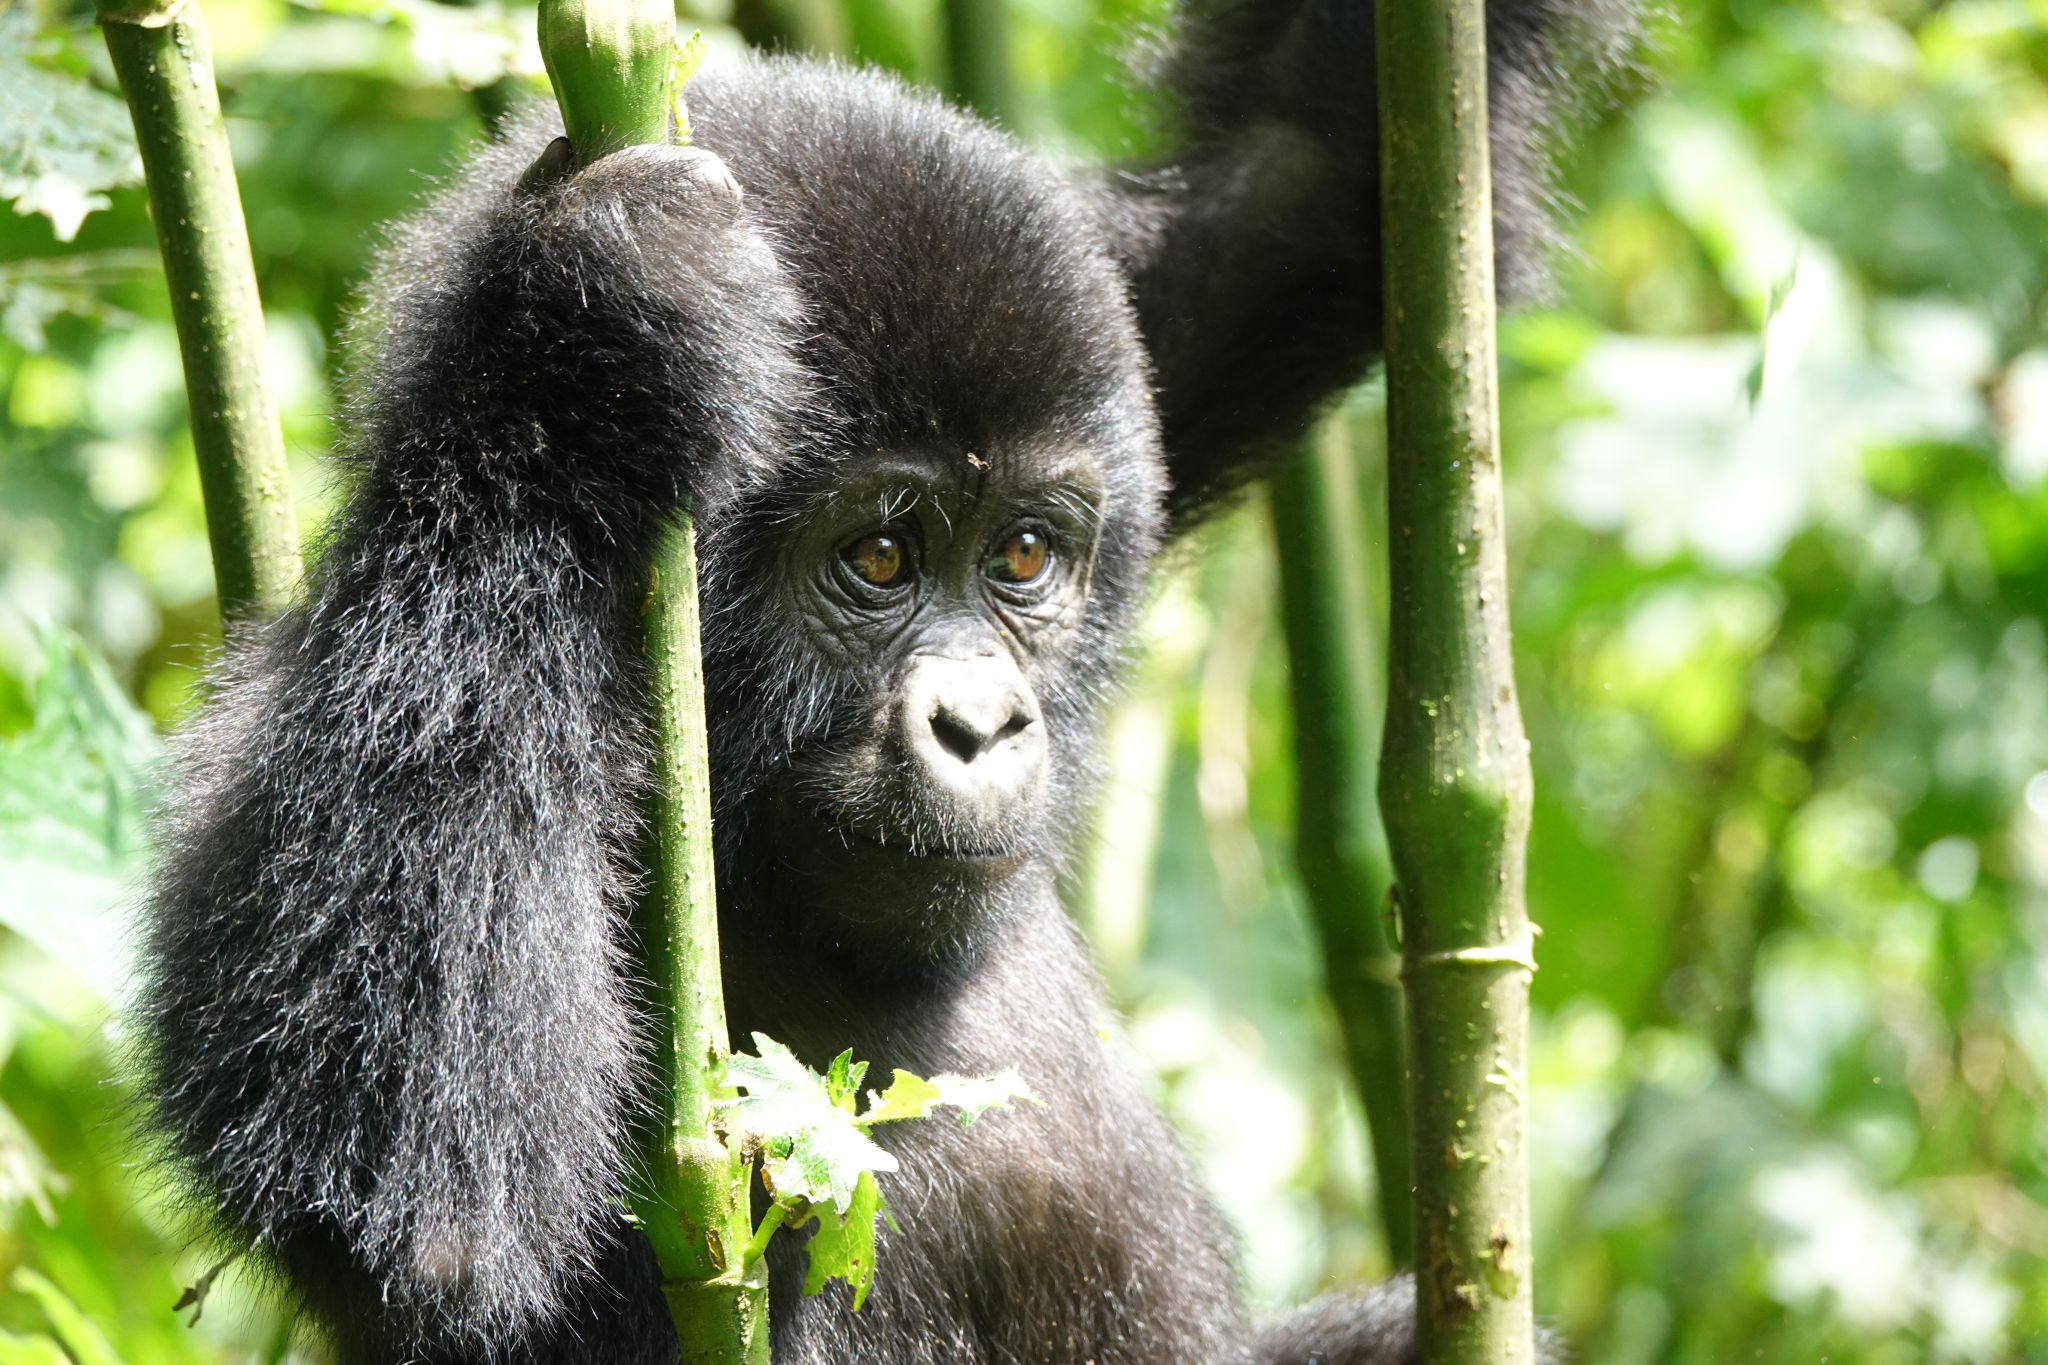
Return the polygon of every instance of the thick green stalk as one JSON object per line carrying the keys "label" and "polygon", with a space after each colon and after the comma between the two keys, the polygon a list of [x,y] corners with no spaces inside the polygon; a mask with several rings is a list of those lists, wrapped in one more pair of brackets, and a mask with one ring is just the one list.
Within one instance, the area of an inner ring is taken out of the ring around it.
{"label": "thick green stalk", "polygon": [[[648,884],[641,900],[638,936],[650,992],[654,1101],[632,1202],[657,1257],[684,1365],[769,1365],[766,1265],[745,1255],[752,1236],[746,1161],[717,1131],[714,1108],[723,1058],[728,1052],[718,933],[696,563],[691,520],[682,516],[663,533],[650,574],[642,625],[653,701],[654,761],[648,813]],[[623,146],[670,142],[676,28],[669,0],[541,0],[540,42],[576,157],[585,163]]]}
{"label": "thick green stalk", "polygon": [[1510,654],[1499,450],[1483,0],[1388,0],[1376,10],[1383,161],[1389,447],[1390,687],[1381,776],[1382,804],[1398,883],[1411,1034],[1419,1346],[1423,1365],[1526,1365],[1533,1357],[1525,1100],[1528,998],[1535,963],[1523,888],[1532,785]]}
{"label": "thick green stalk", "polygon": [[688,519],[665,533],[648,591],[644,626],[654,693],[656,760],[650,812],[650,880],[642,903],[643,964],[653,988],[653,1037],[663,1040],[653,1069],[661,1122],[651,1133],[644,1157],[646,1192],[634,1201],[663,1269],[664,1287],[688,1365],[766,1365],[768,1358],[766,1263],[746,1264],[751,1232],[746,1165],[738,1150],[723,1143],[714,1125],[715,1077],[728,1048],[719,955],[695,557]]}
{"label": "thick green stalk", "polygon": [[1015,128],[1015,93],[1009,59],[1006,6],[1003,0],[945,0],[944,15],[949,94],[984,116],[1009,127]]}
{"label": "thick green stalk", "polygon": [[207,35],[195,0],[102,1],[98,16],[136,131],[180,346],[222,618],[274,612],[290,598],[301,572],[297,532],[279,420],[263,374],[263,319],[225,126],[221,114]]}
{"label": "thick green stalk", "polygon": [[1399,967],[1382,915],[1392,870],[1377,794],[1381,691],[1373,640],[1378,633],[1354,460],[1333,429],[1327,431],[1272,481],[1270,504],[1280,576],[1280,605],[1287,640],[1297,782],[1296,861],[1323,950],[1326,981],[1370,1130],[1371,1151],[1390,1254],[1398,1265],[1410,1264],[1413,1243],[1406,1060]]}
{"label": "thick green stalk", "polygon": [[539,41],[543,59],[562,112],[565,130],[579,160],[586,163],[625,146],[670,142],[671,70],[675,57],[676,28],[672,0],[542,0],[538,12]]}

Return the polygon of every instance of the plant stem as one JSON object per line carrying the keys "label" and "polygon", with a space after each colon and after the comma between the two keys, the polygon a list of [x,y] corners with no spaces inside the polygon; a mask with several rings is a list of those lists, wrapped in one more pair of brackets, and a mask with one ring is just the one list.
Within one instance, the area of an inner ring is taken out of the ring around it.
{"label": "plant stem", "polygon": [[[728,1044],[721,974],[694,527],[686,514],[663,530],[650,573],[642,624],[653,704],[654,748],[646,856],[649,874],[637,926],[652,1015],[654,1105],[632,1202],[656,1255],[684,1365],[768,1365],[767,1266],[746,1256],[752,1236],[746,1160],[716,1128],[714,1106]],[[671,0],[541,0],[538,19],[541,46],[576,157],[583,163],[625,146],[670,141],[675,30]]]}
{"label": "plant stem", "polygon": [[220,605],[224,622],[276,611],[288,601],[301,574],[298,538],[278,416],[264,378],[262,311],[204,24],[194,0],[102,1],[97,15],[136,130],[180,348]]}
{"label": "plant stem", "polygon": [[745,1263],[750,1266],[760,1262],[774,1233],[781,1228],[792,1211],[790,1205],[777,1201],[768,1207],[747,1246],[745,1253]]}
{"label": "plant stem", "polygon": [[653,987],[656,1092],[662,1121],[651,1133],[644,1157],[646,1192],[633,1202],[656,1252],[686,1365],[766,1365],[768,1358],[766,1263],[748,1257],[751,1240],[746,1162],[714,1127],[715,1077],[728,1048],[720,967],[693,527],[686,517],[665,531],[648,590],[644,629],[653,685],[656,755],[650,814],[649,884],[643,898],[641,936],[644,968]]}
{"label": "plant stem", "polygon": [[1003,0],[945,0],[944,17],[949,93],[987,118],[1015,128],[1015,94],[1009,60],[1006,5]]}
{"label": "plant stem", "polygon": [[563,115],[564,127],[580,164],[626,146],[670,142],[670,73],[676,50],[676,27],[672,0],[543,0],[537,11],[540,50]]}
{"label": "plant stem", "polygon": [[1512,675],[1499,455],[1484,0],[1389,0],[1377,10],[1388,385],[1390,552],[1390,691],[1381,776],[1382,804],[1399,887],[1411,1034],[1419,1352],[1423,1365],[1525,1365],[1533,1359],[1525,1102],[1528,998],[1534,963],[1524,887],[1532,777]]}
{"label": "plant stem", "polygon": [[1333,424],[1272,481],[1270,504],[1279,569],[1281,611],[1287,640],[1297,782],[1296,861],[1323,950],[1326,979],[1356,1086],[1366,1113],[1388,1251],[1397,1265],[1410,1264],[1413,1244],[1406,1061],[1398,964],[1382,918],[1392,870],[1376,791],[1381,701],[1374,649],[1378,612],[1372,601],[1355,463]]}

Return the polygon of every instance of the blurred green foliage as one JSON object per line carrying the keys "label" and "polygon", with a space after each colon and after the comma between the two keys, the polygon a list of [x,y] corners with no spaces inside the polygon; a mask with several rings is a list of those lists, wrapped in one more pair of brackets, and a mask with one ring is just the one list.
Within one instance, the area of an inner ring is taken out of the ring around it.
{"label": "blurred green foliage", "polygon": [[[1554,305],[1512,317],[1504,334],[1518,653],[1540,792],[1530,872],[1541,941],[1534,1089],[1540,1305],[1594,1363],[2048,1361],[2048,201],[2048,34],[2039,0],[1676,0],[1629,111],[1582,133],[1565,162],[1581,247]],[[159,731],[186,710],[217,626],[175,351],[125,123],[84,4],[18,0],[0,18],[0,322],[0,1278],[0,1362],[208,1362],[313,1358],[239,1264],[217,1278],[193,1326],[170,1305],[209,1269],[132,1135],[119,1074],[123,915],[136,879]],[[1347,1095],[1290,860],[1289,722],[1265,519],[1247,511],[1180,556],[1151,613],[1151,656],[1115,725],[1105,839],[1123,854],[1084,866],[1073,897],[1173,1111],[1247,1242],[1246,1276],[1262,1300],[1291,1299],[1383,1269],[1356,1103]],[[270,357],[310,528],[332,496],[320,473],[339,368],[334,341],[379,233],[537,71],[529,9],[410,0],[207,0],[270,325]],[[1127,33],[1161,21],[1165,0],[1009,0],[1021,135],[1070,153],[1132,155],[1152,138],[1154,111],[1119,84]],[[945,82],[937,0],[708,0],[683,7],[729,57],[740,24]],[[1334,438],[1374,443],[1378,400],[1368,388],[1334,422]]]}

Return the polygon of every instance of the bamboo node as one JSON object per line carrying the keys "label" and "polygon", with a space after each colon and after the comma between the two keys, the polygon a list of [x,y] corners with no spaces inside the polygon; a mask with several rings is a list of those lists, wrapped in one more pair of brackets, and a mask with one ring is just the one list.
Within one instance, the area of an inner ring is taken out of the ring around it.
{"label": "bamboo node", "polygon": [[1533,952],[1533,937],[1527,937],[1520,943],[1479,945],[1464,948],[1443,950],[1414,956],[1406,963],[1406,971],[1410,973],[1434,966],[1455,966],[1478,967],[1510,966],[1533,973],[1537,970]]}

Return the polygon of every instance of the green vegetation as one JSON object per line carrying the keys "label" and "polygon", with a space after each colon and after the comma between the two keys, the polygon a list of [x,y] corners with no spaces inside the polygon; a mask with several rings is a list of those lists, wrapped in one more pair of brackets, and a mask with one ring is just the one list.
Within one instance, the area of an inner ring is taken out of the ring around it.
{"label": "green vegetation", "polygon": [[[2048,1362],[2048,489],[2048,39],[2024,4],[1680,1],[1653,57],[1664,88],[1589,137],[1569,166],[1582,250],[1555,305],[1502,320],[1502,440],[1518,679],[1536,776],[1528,907],[1540,928],[1529,1072],[1536,1309],[1602,1364]],[[216,1277],[195,1324],[169,1307],[212,1266],[186,1242],[126,1133],[115,1072],[121,904],[137,870],[150,767],[219,629],[173,321],[128,124],[89,7],[41,0],[0,14],[0,324],[0,1276],[0,1358],[161,1363],[305,1359],[237,1264]],[[1137,694],[1112,800],[1122,848],[1154,848],[1141,867],[1097,869],[1148,893],[1126,914],[1113,979],[1169,1105],[1248,1242],[1247,1275],[1269,1302],[1386,1269],[1374,1178],[1293,850],[1298,772],[1269,513],[1254,507],[1216,528],[1158,606],[1159,662]],[[538,85],[531,10],[396,0],[209,0],[206,9],[268,325],[267,361],[308,540],[323,513],[338,326],[376,234],[480,127],[471,90]],[[1048,144],[1121,155],[1144,147],[1149,114],[1117,96],[1115,31],[1159,16],[1164,0],[1016,0],[1007,7],[1017,129]],[[944,87],[947,33],[937,0],[740,5],[732,18],[818,34]],[[1380,398],[1368,389],[1335,419],[1369,482],[1378,479]],[[711,4],[691,9],[719,61],[736,36]]]}
{"label": "green vegetation", "polygon": [[859,1097],[869,1064],[842,1051],[823,1076],[809,1070],[784,1046],[756,1032],[755,1053],[730,1056],[722,1079],[734,1096],[719,1102],[724,1121],[743,1146],[759,1159],[763,1183],[773,1199],[745,1252],[746,1270],[761,1268],[768,1242],[780,1229],[799,1230],[814,1218],[819,1225],[804,1244],[808,1267],[802,1292],[815,1296],[832,1279],[851,1284],[855,1312],[863,1306],[877,1273],[877,1225],[891,1219],[878,1175],[897,1171],[900,1163],[870,1137],[878,1124],[931,1118],[943,1105],[966,1126],[990,1108],[1017,1102],[1040,1103],[1015,1071],[981,1079],[943,1074],[926,1079],[896,1068],[886,1089]]}

